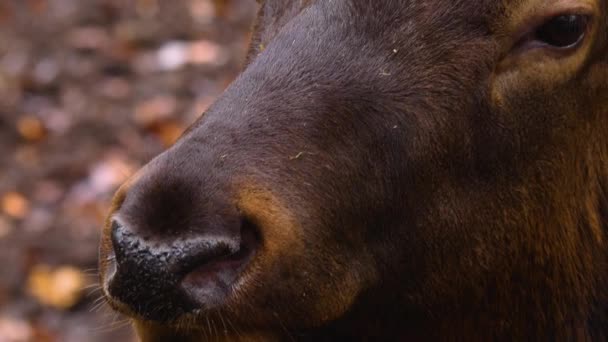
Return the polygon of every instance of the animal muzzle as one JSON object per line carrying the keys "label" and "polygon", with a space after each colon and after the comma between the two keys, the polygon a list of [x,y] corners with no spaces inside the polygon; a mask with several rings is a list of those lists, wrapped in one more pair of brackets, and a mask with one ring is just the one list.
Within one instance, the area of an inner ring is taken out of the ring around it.
{"label": "animal muzzle", "polygon": [[231,220],[225,220],[222,227],[216,227],[205,232],[198,231],[194,234],[188,234],[183,231],[179,234],[164,234],[157,232],[143,231],[138,227],[116,218],[112,221],[110,235],[113,252],[106,278],[106,289],[109,296],[143,319],[164,322],[170,321],[197,310],[207,310],[223,304],[256,250],[257,240],[255,231],[247,222],[239,217],[235,217]]}

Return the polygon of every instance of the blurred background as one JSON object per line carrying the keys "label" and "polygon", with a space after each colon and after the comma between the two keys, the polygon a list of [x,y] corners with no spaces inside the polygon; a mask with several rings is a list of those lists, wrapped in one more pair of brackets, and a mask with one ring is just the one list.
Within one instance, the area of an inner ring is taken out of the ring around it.
{"label": "blurred background", "polygon": [[257,8],[254,0],[0,0],[0,342],[35,341],[132,341],[133,337],[125,321],[106,307],[96,286],[96,264],[99,233],[113,192],[130,174],[173,143],[184,129],[198,117],[236,76],[245,57],[251,25]]}

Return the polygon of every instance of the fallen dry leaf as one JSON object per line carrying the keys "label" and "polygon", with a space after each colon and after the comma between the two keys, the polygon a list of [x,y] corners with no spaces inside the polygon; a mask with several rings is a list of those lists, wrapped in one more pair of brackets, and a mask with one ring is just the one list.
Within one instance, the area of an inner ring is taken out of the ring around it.
{"label": "fallen dry leaf", "polygon": [[194,0],[190,2],[189,8],[189,12],[192,17],[197,21],[203,23],[211,23],[214,18],[215,14],[215,6],[210,2],[206,0]]}
{"label": "fallen dry leaf", "polygon": [[21,136],[25,139],[29,141],[39,141],[43,139],[46,135],[46,130],[41,120],[37,118],[30,116],[25,116],[27,117],[20,118],[17,123],[17,129]]}
{"label": "fallen dry leaf", "polygon": [[126,181],[129,176],[134,173],[136,168],[123,155],[117,154],[108,154],[108,156],[93,166],[88,179],[88,189],[92,194],[96,194],[98,196],[113,191],[121,184]]}
{"label": "fallen dry leaf", "polygon": [[65,192],[65,189],[58,182],[50,180],[43,180],[36,183],[34,190],[33,197],[33,201],[49,205],[56,203],[61,199]]}
{"label": "fallen dry leaf", "polygon": [[184,126],[174,121],[171,121],[160,124],[153,129],[165,147],[168,147],[174,144],[184,131]]}
{"label": "fallen dry leaf", "polygon": [[106,30],[101,27],[89,26],[87,27],[82,27],[75,29],[69,33],[68,37],[68,41],[71,46],[77,49],[93,50],[97,50],[105,48],[110,42],[110,38]]}
{"label": "fallen dry leaf", "polygon": [[215,7],[216,12],[219,17],[223,17],[227,15],[226,14],[228,8],[227,4],[225,0],[213,0],[213,3]]}
{"label": "fallen dry leaf", "polygon": [[158,0],[140,0],[136,1],[136,10],[137,12],[140,16],[150,18],[156,16],[159,11],[159,5]]}
{"label": "fallen dry leaf", "polygon": [[168,71],[180,69],[182,67],[188,62],[187,57],[189,47],[187,43],[179,41],[171,41],[161,46],[157,53],[158,63],[162,70]]}
{"label": "fallen dry leaf", "polygon": [[42,85],[48,85],[54,82],[59,74],[60,70],[59,65],[57,61],[49,58],[42,60],[35,64],[32,73],[33,79],[37,84]]}
{"label": "fallen dry leaf", "polygon": [[[244,45],[256,11],[253,0],[192,0],[178,1],[144,0],[121,1],[113,0],[0,0],[0,48],[11,47],[0,52],[0,152],[8,168],[0,166],[0,263],[5,266],[0,273],[0,341],[73,342],[131,341],[129,327],[97,334],[98,329],[109,326],[113,316],[105,319],[104,312],[89,312],[89,295],[69,310],[55,307],[66,306],[73,300],[61,290],[57,265],[88,268],[96,262],[97,238],[115,189],[129,175],[176,140],[189,123],[201,115],[235,76],[247,51]],[[46,270],[30,273],[39,262],[47,263]],[[27,290],[30,282],[35,291]]]}
{"label": "fallen dry leaf", "polygon": [[112,99],[122,99],[127,98],[130,94],[132,89],[128,81],[122,78],[114,77],[104,80],[100,85],[99,89],[101,94],[106,97]]}
{"label": "fallen dry leaf", "polygon": [[3,212],[10,217],[18,219],[22,219],[29,213],[30,209],[29,201],[21,194],[17,192],[8,192],[2,196],[0,204]]}
{"label": "fallen dry leaf", "polygon": [[45,305],[60,309],[68,309],[74,306],[83,297],[83,288],[85,284],[85,276],[79,269],[69,266],[64,266],[54,269],[47,265],[40,264],[35,266],[31,271],[28,279],[27,286],[29,293],[41,303]]}
{"label": "fallen dry leaf", "polygon": [[189,44],[188,55],[188,61],[193,64],[209,64],[213,65],[218,66],[222,65],[228,62],[228,57],[227,53],[223,50],[221,46],[213,42],[205,40],[199,40],[201,41],[196,41]]}
{"label": "fallen dry leaf", "polygon": [[168,95],[161,95],[140,103],[135,107],[134,114],[134,120],[141,126],[150,126],[171,117],[177,108],[177,101],[175,97]]}
{"label": "fallen dry leaf", "polygon": [[5,317],[0,316],[0,342],[22,342],[31,341],[33,336],[33,331],[29,324],[25,321],[17,320],[13,318]]}
{"label": "fallen dry leaf", "polygon": [[13,227],[10,221],[6,218],[2,216],[0,216],[0,239],[6,236],[12,232],[13,228]]}

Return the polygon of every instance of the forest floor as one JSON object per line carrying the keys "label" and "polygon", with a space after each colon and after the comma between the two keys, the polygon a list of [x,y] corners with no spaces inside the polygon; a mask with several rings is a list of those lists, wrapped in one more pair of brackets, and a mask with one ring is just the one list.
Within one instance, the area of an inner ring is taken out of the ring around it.
{"label": "forest floor", "polygon": [[128,341],[133,339],[124,318],[113,313],[106,307],[96,286],[97,255],[100,232],[113,192],[130,174],[173,143],[184,129],[204,111],[237,74],[246,53],[249,32],[256,7],[254,0],[7,0],[0,2],[0,342],[35,341]]}

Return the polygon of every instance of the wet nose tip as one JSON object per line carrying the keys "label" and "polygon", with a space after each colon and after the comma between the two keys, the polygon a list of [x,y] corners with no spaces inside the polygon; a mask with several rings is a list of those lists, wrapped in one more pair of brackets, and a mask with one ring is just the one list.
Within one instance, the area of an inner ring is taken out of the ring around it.
{"label": "wet nose tip", "polygon": [[111,222],[111,229],[110,233],[112,246],[114,252],[117,258],[122,258],[124,254],[125,250],[126,250],[136,244],[136,240],[133,233],[127,230],[126,226],[120,223],[115,219]]}
{"label": "wet nose tip", "polygon": [[167,321],[172,317],[192,310],[194,306],[192,301],[179,285],[179,275],[172,264],[178,265],[180,260],[174,261],[169,248],[159,248],[140,236],[130,227],[114,219],[111,225],[111,238],[114,255],[114,272],[109,276],[107,289],[110,296],[146,319],[161,321]]}
{"label": "wet nose tip", "polygon": [[241,234],[226,234],[222,235],[212,234],[201,234],[201,236],[177,237],[147,236],[133,230],[133,228],[114,219],[111,228],[111,239],[115,257],[119,266],[133,262],[147,267],[157,267],[161,271],[174,274],[178,276],[185,272],[195,264],[203,264],[238,252],[240,248]]}
{"label": "wet nose tip", "polygon": [[114,219],[111,224],[111,241],[114,252],[115,271],[108,279],[108,294],[121,302],[145,318],[164,321],[169,317],[174,317],[200,307],[212,306],[221,303],[231,283],[236,280],[240,272],[251,258],[257,244],[257,240],[252,229],[246,224],[234,234],[230,233],[233,229],[226,227],[223,234],[202,233],[191,236],[178,236],[170,237],[159,235],[146,236],[135,228]]}

